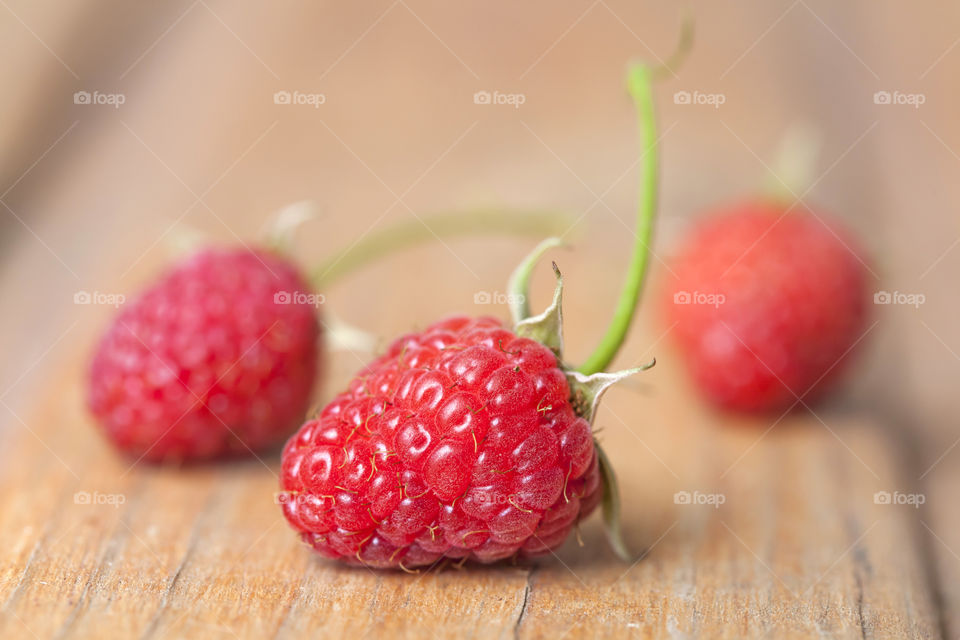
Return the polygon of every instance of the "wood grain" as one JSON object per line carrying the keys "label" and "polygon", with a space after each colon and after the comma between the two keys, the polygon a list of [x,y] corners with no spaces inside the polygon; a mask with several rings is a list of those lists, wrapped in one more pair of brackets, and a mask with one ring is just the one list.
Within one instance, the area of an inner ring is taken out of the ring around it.
{"label": "wood grain", "polygon": [[[929,462],[918,474],[927,502],[927,508],[920,513],[920,525],[926,538],[926,546],[931,573],[936,576],[939,589],[937,594],[941,612],[944,638],[960,638],[960,512],[957,508],[957,491],[960,486],[960,466]],[[949,448],[941,447],[928,453],[932,461],[941,460],[952,452]]]}
{"label": "wood grain", "polygon": [[[828,428],[813,416],[790,416],[765,435],[759,424],[723,425],[713,413],[677,404],[668,393],[651,399],[626,390],[613,394],[602,434],[622,480],[628,544],[643,555],[634,565],[623,564],[608,551],[595,517],[582,528],[582,547],[573,539],[557,554],[526,565],[436,570],[413,575],[346,568],[316,558],[287,528],[274,501],[276,458],[181,469],[132,466],[102,443],[82,415],[78,380],[69,373],[55,386],[59,400],[30,415],[34,433],[22,431],[4,447],[0,467],[0,548],[4,549],[0,593],[0,637],[34,636],[72,638],[135,637],[453,637],[724,637],[940,638],[938,615],[910,506],[875,504],[874,494],[905,484],[886,436],[873,425],[844,418],[832,418]],[[661,422],[678,418],[687,426],[656,434]],[[634,419],[619,427],[617,416],[650,415],[646,427]],[[57,456],[43,443],[56,443]]]}
{"label": "wood grain", "polygon": [[[658,86],[665,166],[654,282],[669,278],[661,262],[686,224],[710,204],[749,194],[762,179],[784,129],[801,120],[823,130],[822,175],[807,199],[844,218],[872,253],[877,289],[924,293],[923,307],[882,307],[843,400],[808,414],[751,423],[713,414],[698,405],[667,348],[669,329],[658,322],[655,294],[621,358],[625,366],[659,356],[659,367],[611,395],[598,424],[624,485],[629,543],[645,556],[632,568],[612,559],[593,520],[557,555],[532,566],[485,568],[410,576],[342,569],[315,559],[295,542],[272,504],[277,460],[181,470],[130,467],[99,440],[80,403],[84,358],[111,310],[72,304],[76,290],[132,293],[168,260],[167,241],[194,228],[217,242],[253,241],[270,211],[302,197],[318,201],[326,215],[301,235],[297,254],[308,266],[372,228],[420,212],[498,204],[566,209],[581,217],[575,251],[563,254],[571,354],[584,354],[602,330],[627,250],[636,148],[621,76],[627,60],[672,49],[679,17],[672,3],[506,1],[325,3],[286,0],[282,12],[269,3],[177,2],[154,6],[117,0],[79,0],[70,4],[6,0],[0,8],[0,36],[12,61],[0,71],[7,97],[0,106],[0,354],[0,637],[296,637],[334,634],[484,637],[960,637],[960,529],[956,376],[960,349],[956,287],[960,151],[957,6],[753,1],[697,5],[697,46],[681,72]],[[385,337],[453,311],[489,312],[470,305],[475,290],[496,290],[528,243],[504,241],[425,247],[392,261],[387,273],[372,269],[327,292],[336,312]],[[277,89],[325,92],[324,109],[283,109],[270,100]],[[470,100],[475,90],[523,91],[523,109],[484,109]],[[123,109],[89,109],[71,102],[76,90],[124,91]],[[921,91],[928,99],[921,109],[876,106],[870,99],[876,90]],[[669,99],[678,90],[722,91],[723,109],[698,109]],[[342,385],[360,357],[340,353],[329,368],[325,394]],[[923,508],[874,504],[876,491],[926,496]],[[725,496],[721,507],[675,505],[678,490]],[[124,497],[122,506],[75,504],[76,492]],[[414,285],[425,272],[445,275],[428,291]],[[534,283],[538,304],[548,296],[549,275]]]}

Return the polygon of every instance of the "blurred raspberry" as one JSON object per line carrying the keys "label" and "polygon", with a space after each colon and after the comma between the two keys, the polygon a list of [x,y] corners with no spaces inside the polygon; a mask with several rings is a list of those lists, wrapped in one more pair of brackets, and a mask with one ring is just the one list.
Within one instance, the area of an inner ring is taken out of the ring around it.
{"label": "blurred raspberry", "polygon": [[800,397],[807,400],[829,389],[848,360],[848,356],[865,331],[867,312],[867,271],[856,254],[855,243],[833,223],[827,224],[811,213],[799,210],[787,212],[777,204],[747,203],[724,210],[700,223],[692,232],[671,267],[677,278],[670,281],[667,303],[670,324],[677,323],[674,332],[696,384],[708,399],[722,407],[747,411],[786,410]]}
{"label": "blurred raspberry", "polygon": [[317,371],[319,329],[315,306],[307,304],[310,286],[291,263],[274,253],[242,249],[208,250],[189,256],[120,312],[97,348],[90,371],[88,404],[110,439],[124,454],[153,461],[197,460],[260,451],[282,441],[304,417]]}

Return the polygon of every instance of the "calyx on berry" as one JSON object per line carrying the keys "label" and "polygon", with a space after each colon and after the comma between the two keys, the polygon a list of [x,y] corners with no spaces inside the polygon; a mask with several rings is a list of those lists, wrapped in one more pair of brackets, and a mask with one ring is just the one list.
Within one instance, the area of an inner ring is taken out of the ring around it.
{"label": "calyx on berry", "polygon": [[[655,366],[655,359],[639,367],[611,373],[599,372],[587,375],[565,363],[563,355],[563,327],[562,310],[563,278],[556,262],[552,263],[556,284],[552,301],[544,312],[530,318],[527,304],[530,274],[539,259],[547,249],[560,245],[560,239],[550,238],[541,243],[521,264],[510,278],[511,300],[517,303],[512,308],[514,331],[520,336],[530,338],[548,347],[557,358],[558,366],[565,373],[571,394],[570,401],[575,413],[592,425],[602,396],[608,388],[623,379]],[[598,440],[594,439],[604,492],[602,506],[605,529],[612,548],[621,559],[629,561],[631,556],[621,536],[619,489],[614,471]]]}
{"label": "calyx on berry", "polygon": [[[583,365],[574,368],[565,362],[563,351],[563,321],[562,312],[563,278],[555,262],[551,265],[557,278],[552,302],[544,312],[531,317],[528,299],[530,277],[537,263],[548,250],[563,244],[559,238],[550,238],[540,243],[512,274],[508,285],[514,329],[518,335],[538,341],[553,351],[569,385],[571,406],[577,414],[592,425],[601,399],[605,391],[620,380],[655,366],[655,359],[641,366],[616,372],[604,372],[616,355],[625,339],[639,300],[647,264],[657,200],[658,159],[651,84],[652,72],[647,67],[638,64],[631,67],[628,77],[628,88],[634,100],[641,134],[642,150],[642,187],[639,200],[634,247],[630,265],[613,318],[599,345]],[[602,506],[606,532],[612,548],[622,559],[629,560],[630,555],[620,533],[620,505],[619,490],[614,471],[599,443],[594,439],[604,492]],[[682,52],[685,40],[680,44]]]}

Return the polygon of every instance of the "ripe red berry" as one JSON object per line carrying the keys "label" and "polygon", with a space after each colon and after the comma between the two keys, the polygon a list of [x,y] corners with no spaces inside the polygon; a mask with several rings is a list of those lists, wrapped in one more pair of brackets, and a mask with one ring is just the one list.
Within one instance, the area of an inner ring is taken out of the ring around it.
{"label": "ripe red berry", "polygon": [[786,212],[781,204],[747,203],[720,212],[696,226],[671,267],[677,278],[669,281],[667,304],[669,320],[694,380],[706,397],[722,407],[747,411],[786,410],[802,396],[806,401],[830,388],[864,331],[867,314],[867,271],[855,252],[855,244],[845,232],[802,210]]}
{"label": "ripe red berry", "polygon": [[610,385],[653,364],[617,373],[604,373],[623,343],[636,308],[643,280],[656,202],[657,162],[650,69],[634,64],[627,83],[636,102],[644,152],[643,175],[645,194],[638,207],[634,252],[614,316],[595,350],[578,369],[563,362],[562,279],[554,263],[557,284],[550,307],[533,318],[526,302],[531,273],[541,254],[561,241],[552,237],[538,246],[510,277],[512,331],[494,319],[457,317],[432,325],[423,332],[402,337],[351,381],[348,388],[302,427],[284,448],[278,498],[284,514],[301,539],[323,555],[353,564],[387,568],[431,565],[445,558],[487,562],[546,553],[561,545],[575,525],[601,503],[610,545],[623,560],[630,558],[619,532],[619,495],[610,462],[593,438],[591,424],[602,394]]}
{"label": "ripe red berry", "polygon": [[596,508],[602,492],[590,424],[572,410],[568,381],[553,352],[541,344],[508,330],[496,319],[455,317],[395,341],[386,354],[371,363],[320,414],[305,423],[284,449],[281,481],[283,514],[306,542],[326,556],[375,567],[411,567],[432,564],[444,556],[489,562],[512,556],[542,554],[560,545],[577,522]]}
{"label": "ripe red berry", "polygon": [[153,461],[197,460],[261,450],[284,440],[306,412],[317,369],[319,328],[315,307],[302,297],[310,292],[310,286],[288,260],[267,251],[231,249],[202,251],[182,261],[134,301],[123,308],[99,344],[90,369],[88,404],[109,438],[124,454]]}

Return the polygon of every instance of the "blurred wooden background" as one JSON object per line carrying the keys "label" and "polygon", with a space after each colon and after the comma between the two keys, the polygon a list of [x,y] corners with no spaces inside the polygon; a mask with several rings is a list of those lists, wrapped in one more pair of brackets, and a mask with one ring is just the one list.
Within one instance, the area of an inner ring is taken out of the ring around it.
{"label": "blurred wooden background", "polygon": [[[63,3],[0,0],[0,46],[7,62],[0,70],[0,290],[4,311],[0,324],[0,432],[7,460],[27,456],[20,465],[70,464],[99,443],[79,403],[82,365],[113,309],[73,304],[76,291],[131,294],[169,260],[177,240],[199,231],[220,242],[254,241],[270,212],[294,200],[313,199],[323,215],[301,231],[296,254],[309,266],[372,228],[419,213],[495,205],[554,207],[580,216],[574,250],[559,255],[568,283],[569,351],[582,356],[601,333],[627,259],[635,196],[636,134],[622,79],[628,60],[665,58],[674,48],[681,17],[676,4],[612,0],[444,3],[434,1],[229,3],[206,0],[149,4],[99,0]],[[675,366],[656,297],[658,280],[671,277],[661,265],[687,222],[712,204],[742,197],[761,185],[783,132],[794,123],[811,123],[822,132],[824,145],[815,183],[804,199],[841,218],[858,232],[872,255],[877,289],[924,295],[921,307],[876,306],[877,323],[846,389],[809,421],[811,430],[856,423],[862,431],[840,431],[842,467],[902,468],[883,490],[922,491],[928,500],[921,510],[897,513],[913,542],[894,536],[884,562],[899,544],[913,548],[924,602],[937,611],[928,633],[960,636],[960,518],[954,505],[960,474],[960,397],[954,392],[960,361],[960,329],[955,281],[960,265],[960,122],[956,117],[960,94],[960,5],[940,2],[727,1],[689,4],[697,23],[696,46],[683,68],[658,86],[663,152],[662,212],[651,296],[620,361],[625,364],[657,354],[660,365],[632,389],[611,397],[611,408],[642,436],[642,448],[610,414],[604,436],[623,445],[615,465],[652,467],[635,477],[662,504],[681,486],[672,470],[700,459],[677,444],[716,439],[729,421],[694,403]],[[395,258],[388,269],[370,268],[325,292],[337,314],[387,337],[453,311],[489,312],[472,304],[475,291],[502,290],[506,275],[530,242],[477,240],[420,248]],[[17,598],[29,561],[11,563],[2,611],[28,611]],[[3,520],[16,527],[24,505],[10,496],[31,473],[6,475]],[[330,366],[325,393],[341,386],[359,363],[343,353]],[[477,91],[523,94],[521,106],[474,104]],[[674,103],[677,91],[723,95],[720,107]],[[874,103],[877,91],[924,96],[922,106]],[[75,104],[74,93],[122,94],[123,105]],[[322,106],[276,104],[273,94],[323,94]],[[761,455],[751,447],[770,424],[758,421],[732,457]],[[77,478],[62,485],[68,494],[95,483]],[[546,301],[549,276],[539,274],[537,298]],[[426,272],[445,274],[427,288],[416,275]],[[12,532],[13,540],[32,550],[30,534]],[[879,454],[869,452],[873,433],[885,442]]]}

